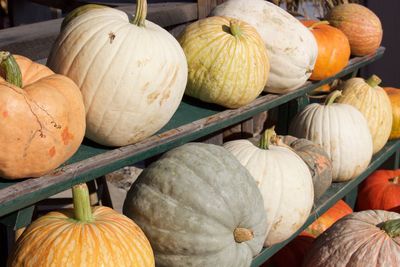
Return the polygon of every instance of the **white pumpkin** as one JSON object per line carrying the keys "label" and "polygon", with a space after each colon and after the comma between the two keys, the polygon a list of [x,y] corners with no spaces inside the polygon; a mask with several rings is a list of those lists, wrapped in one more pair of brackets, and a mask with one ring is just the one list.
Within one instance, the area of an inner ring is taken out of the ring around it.
{"label": "white pumpkin", "polygon": [[337,97],[341,94],[340,91],[335,91],[328,97],[325,105],[315,103],[307,106],[299,113],[294,118],[289,128],[289,133],[299,138],[306,138],[321,146],[327,153],[332,160],[333,172],[333,181],[338,182],[351,180],[363,172],[367,167],[372,157],[373,147],[372,139],[367,122],[362,113],[352,106],[347,104],[333,103]]}
{"label": "white pumpkin", "polygon": [[211,14],[236,18],[247,22],[255,28],[261,36],[266,46],[271,67],[270,74],[265,90],[269,92],[278,93],[283,93],[294,90],[304,84],[311,74],[315,64],[318,52],[317,42],[311,32],[294,17],[281,8],[265,0],[228,0],[214,9]]}
{"label": "white pumpkin", "polygon": [[86,136],[100,144],[112,146],[121,146],[137,142],[151,135],[163,127],[170,119],[178,107],[184,93],[188,73],[186,59],[183,51],[176,39],[161,27],[145,19],[147,6],[146,0],[139,0],[137,12],[134,21],[130,22],[128,16],[124,12],[106,7],[87,8],[76,11],[63,25],[60,33],[54,44],[47,64],[57,73],[64,74],[73,80],[81,89],[85,102],[87,125]]}
{"label": "white pumpkin", "polygon": [[262,194],[267,218],[267,235],[264,246],[270,246],[285,240],[297,231],[306,221],[312,209],[314,196],[314,191],[312,177],[308,167],[300,157],[286,145],[271,144],[269,140],[277,137],[271,129],[264,134],[262,143],[259,148],[248,140],[236,140],[225,143],[224,147],[233,154],[250,173],[255,180]]}

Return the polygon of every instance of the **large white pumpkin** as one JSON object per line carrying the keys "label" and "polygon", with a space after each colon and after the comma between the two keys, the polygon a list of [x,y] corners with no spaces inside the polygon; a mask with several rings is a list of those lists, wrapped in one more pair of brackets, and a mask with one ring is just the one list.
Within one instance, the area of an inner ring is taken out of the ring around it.
{"label": "large white pumpkin", "polygon": [[[300,157],[288,147],[284,145],[271,144],[261,145],[258,147],[248,140],[236,140],[225,143],[224,147],[234,155],[248,170],[255,180],[262,194],[267,218],[267,236],[264,245],[270,246],[285,240],[297,231],[306,221],[312,209],[314,197],[314,191],[312,177],[308,167]],[[267,136],[263,136],[267,141],[276,137],[270,135],[271,130],[267,130]]]}
{"label": "large white pumpkin", "polygon": [[187,65],[184,53],[178,42],[165,30],[152,22],[145,20],[146,12],[146,1],[138,0],[137,20],[131,22],[124,12],[106,7],[82,9],[74,14],[73,18],[69,17],[67,23],[64,23],[60,33],[54,44],[47,64],[57,73],[64,74],[73,80],[81,89],[84,99],[86,110],[87,127],[86,136],[100,144],[112,146],[120,146],[137,142],[151,135],[163,127],[170,119],[176,110],[182,98],[187,80]]}
{"label": "large white pumpkin", "polygon": [[368,124],[362,113],[352,106],[347,104],[333,103],[334,100],[340,95],[340,91],[335,91],[328,97],[325,105],[315,103],[307,106],[293,119],[289,128],[289,133],[299,138],[306,138],[321,146],[327,153],[332,160],[333,172],[333,181],[337,182],[350,180],[354,178],[367,168],[372,156],[373,148],[372,138],[368,126]]}
{"label": "large white pumpkin", "polygon": [[211,15],[218,15],[236,18],[247,22],[257,29],[263,40],[266,46],[271,67],[270,74],[265,90],[270,92],[279,93],[284,93],[295,89],[303,85],[310,76],[314,67],[318,52],[317,42],[311,32],[294,17],[281,8],[265,0],[228,0],[214,9]]}

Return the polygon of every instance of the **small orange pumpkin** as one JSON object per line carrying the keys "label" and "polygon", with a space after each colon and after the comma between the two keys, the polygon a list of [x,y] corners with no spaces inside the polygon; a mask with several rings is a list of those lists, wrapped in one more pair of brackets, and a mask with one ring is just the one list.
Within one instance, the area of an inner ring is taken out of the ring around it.
{"label": "small orange pumpkin", "polygon": [[77,150],[83,139],[85,131],[85,110],[80,90],[73,81],[65,76],[56,74],[44,65],[38,64],[23,56],[13,56],[6,52],[0,52],[0,148],[0,176],[9,179],[41,176],[55,169],[73,155]]}
{"label": "small orange pumpkin", "polygon": [[318,46],[318,54],[316,63],[313,72],[309,79],[312,80],[323,80],[340,72],[348,63],[351,51],[349,41],[345,34],[340,30],[334,27],[326,25],[330,23],[326,21],[321,21],[310,20],[301,22],[310,29],[316,39]]}
{"label": "small orange pumpkin", "polygon": [[79,267],[84,266],[135,267],[155,267],[154,258],[152,249],[148,240],[140,228],[129,218],[107,207],[98,206],[91,209],[88,190],[86,184],[81,184],[73,187],[74,211],[51,212],[39,218],[28,227],[18,239],[15,247],[8,260],[8,267],[27,266],[38,266],[42,267],[61,266]]}
{"label": "small orange pumpkin", "polygon": [[396,139],[400,138],[400,89],[396,88],[386,87],[388,88],[384,88],[384,89],[389,97],[392,107],[392,111],[393,119],[391,133],[389,139],[390,140]]}

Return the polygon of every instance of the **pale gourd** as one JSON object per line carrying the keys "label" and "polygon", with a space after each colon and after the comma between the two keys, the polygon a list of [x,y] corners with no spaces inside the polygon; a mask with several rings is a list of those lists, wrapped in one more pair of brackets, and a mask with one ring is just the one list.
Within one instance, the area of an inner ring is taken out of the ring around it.
{"label": "pale gourd", "polygon": [[283,93],[294,90],[304,84],[310,76],[313,70],[318,54],[318,49],[316,41],[311,32],[294,17],[281,8],[267,1],[261,0],[228,0],[214,9],[211,15],[226,16],[242,20],[255,27],[262,38],[266,46],[271,67],[269,76],[265,90],[269,92],[278,93]]}
{"label": "pale gourd", "polygon": [[308,167],[302,159],[292,150],[287,146],[276,143],[276,139],[273,129],[268,129],[261,139],[260,148],[248,140],[236,140],[225,143],[224,147],[233,154],[252,175],[256,182],[263,196],[265,211],[267,218],[267,235],[264,246],[270,246],[285,240],[295,233],[304,223],[307,219],[312,209],[314,197],[314,193],[312,177]]}
{"label": "pale gourd", "polygon": [[83,7],[65,19],[59,35],[54,44],[48,60],[48,65],[54,71],[65,75],[72,79],[80,88],[83,95],[86,112],[87,127],[86,132],[87,137],[101,144],[111,146],[120,146],[135,143],[153,134],[163,127],[170,119],[178,107],[183,96],[187,80],[187,65],[184,53],[176,39],[161,27],[149,21],[145,20],[147,8],[146,0],[139,0],[135,17],[132,22],[124,12],[111,8],[99,6]]}
{"label": "pale gourd", "polygon": [[200,20],[193,23],[186,28],[178,39],[186,55],[188,62],[189,75],[185,94],[199,99],[206,102],[218,104],[230,108],[237,108],[245,105],[251,102],[262,92],[267,81],[270,68],[266,50],[263,41],[255,29],[245,22],[235,19],[224,17],[216,16]]}
{"label": "pale gourd", "polygon": [[340,91],[335,91],[328,96],[325,105],[315,103],[307,106],[299,113],[295,117],[291,123],[289,129],[290,134],[299,138],[306,138],[321,146],[331,159],[333,168],[333,182],[347,181],[356,177],[366,169],[372,157],[373,146],[371,134],[368,127],[368,124],[362,113],[352,106],[347,104],[333,103],[337,97],[341,94]]}
{"label": "pale gourd", "polygon": [[249,267],[253,257],[261,251],[266,234],[266,220],[261,193],[248,171],[226,150],[222,147],[210,144],[196,143],[190,143],[169,151],[160,159],[144,170],[132,186],[127,195],[123,209],[124,214],[133,219],[143,230],[152,245],[156,261],[156,266],[165,267],[209,266],[228,267]]}
{"label": "pale gourd", "polygon": [[377,153],[386,143],[389,138],[391,132],[393,119],[391,102],[386,92],[379,85],[381,82],[380,78],[373,74],[369,79],[365,80],[361,78],[352,78],[342,83],[338,89],[342,90],[342,95],[337,102],[340,103],[350,104],[359,110],[363,114],[367,121],[373,140],[373,154]]}

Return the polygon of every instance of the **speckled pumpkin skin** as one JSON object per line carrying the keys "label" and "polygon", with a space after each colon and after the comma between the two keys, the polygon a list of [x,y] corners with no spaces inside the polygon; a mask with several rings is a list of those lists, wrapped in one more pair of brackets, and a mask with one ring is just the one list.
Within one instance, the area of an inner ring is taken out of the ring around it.
{"label": "speckled pumpkin skin", "polygon": [[15,249],[9,258],[8,267],[35,266],[46,267],[61,266],[81,267],[154,267],[154,257],[150,244],[140,228],[130,219],[107,207],[96,207],[92,209],[95,222],[87,223],[78,222],[74,220],[74,213],[69,211],[61,212],[51,212],[35,221],[27,228],[17,242]]}
{"label": "speckled pumpkin skin", "polygon": [[[209,144],[189,143],[168,152],[160,159],[144,170],[128,192],[123,208],[124,214],[133,219],[143,230],[149,239],[155,254],[157,266],[164,267],[210,266],[227,267],[249,267],[253,257],[261,250],[266,234],[266,220],[262,197],[252,177],[231,154],[222,147]],[[236,243],[232,232],[238,227],[253,230],[254,238],[247,242]]]}
{"label": "speckled pumpkin skin", "polygon": [[324,193],[330,186],[332,182],[332,178],[333,174],[332,169],[332,163],[328,155],[322,148],[322,147],[306,139],[298,139],[292,136],[281,136],[281,140],[287,145],[291,147],[303,160],[309,168],[312,175],[313,182],[314,188],[314,201],[324,194]]}
{"label": "speckled pumpkin skin", "polygon": [[65,76],[56,74],[44,65],[38,64],[25,57],[15,55],[14,57],[21,71],[23,87],[22,88],[9,84],[0,76],[0,176],[9,179],[14,179],[41,176],[55,169],[73,155],[77,150],[83,139],[85,131],[85,111],[81,92],[75,83]]}
{"label": "speckled pumpkin skin", "polygon": [[370,210],[366,211],[353,213],[341,219],[316,239],[303,264],[304,267],[344,267],[348,266],[355,267],[389,267],[400,266],[400,237],[392,238],[377,226],[385,221],[400,218],[400,214],[378,210]]}

